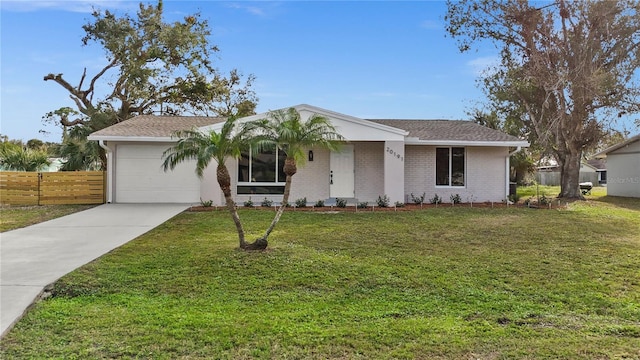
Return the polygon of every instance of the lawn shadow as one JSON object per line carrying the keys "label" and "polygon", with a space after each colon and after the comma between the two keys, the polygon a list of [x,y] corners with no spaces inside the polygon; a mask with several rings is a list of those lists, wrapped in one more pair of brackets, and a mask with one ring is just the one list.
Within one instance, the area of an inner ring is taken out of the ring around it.
{"label": "lawn shadow", "polygon": [[608,196],[604,196],[592,199],[591,200],[605,203],[617,206],[623,208],[631,210],[635,210],[640,211],[640,199],[628,197],[624,197],[612,196],[606,195]]}

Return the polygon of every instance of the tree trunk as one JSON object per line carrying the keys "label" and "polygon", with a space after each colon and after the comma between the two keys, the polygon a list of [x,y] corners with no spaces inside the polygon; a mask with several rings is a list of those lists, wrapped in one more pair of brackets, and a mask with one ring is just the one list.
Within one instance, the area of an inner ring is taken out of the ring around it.
{"label": "tree trunk", "polygon": [[569,149],[568,150],[560,163],[561,167],[561,189],[558,198],[573,199],[578,199],[583,200],[584,198],[580,190],[579,183],[579,179],[581,156],[581,150]]}
{"label": "tree trunk", "polygon": [[268,244],[268,238],[270,234],[273,230],[280,219],[288,203],[291,188],[292,176],[297,172],[297,168],[295,160],[293,158],[287,157],[285,161],[284,170],[286,177],[284,190],[282,202],[275,215],[269,227],[266,231],[264,235],[253,243],[257,245],[264,246],[262,249],[266,248]]}
{"label": "tree trunk", "polygon": [[248,244],[245,240],[245,236],[243,227],[240,220],[235,203],[233,200],[231,192],[231,181],[230,176],[228,170],[224,164],[218,164],[217,169],[217,180],[225,198],[226,206],[231,215],[236,227],[238,233],[239,241],[239,247],[243,249],[247,248]]}

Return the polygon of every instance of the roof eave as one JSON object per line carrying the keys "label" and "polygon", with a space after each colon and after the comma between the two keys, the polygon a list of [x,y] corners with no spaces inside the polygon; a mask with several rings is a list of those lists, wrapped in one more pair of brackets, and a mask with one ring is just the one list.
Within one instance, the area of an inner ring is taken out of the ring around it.
{"label": "roof eave", "polygon": [[618,144],[612,146],[594,155],[593,154],[593,158],[606,158],[608,153],[611,152],[615,151],[619,149],[636,141],[640,141],[640,134],[637,135],[632,137]]}
{"label": "roof eave", "polygon": [[461,140],[423,140],[416,138],[407,138],[405,142],[406,145],[420,145],[443,146],[467,146],[490,147],[528,147],[531,145],[525,141],[483,141]]}

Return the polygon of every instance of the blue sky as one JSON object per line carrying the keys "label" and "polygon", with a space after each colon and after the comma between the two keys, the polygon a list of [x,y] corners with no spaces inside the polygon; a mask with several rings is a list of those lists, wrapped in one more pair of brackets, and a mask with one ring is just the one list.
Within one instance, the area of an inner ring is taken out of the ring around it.
{"label": "blue sky", "polygon": [[[465,54],[459,53],[452,38],[445,36],[443,17],[446,9],[444,1],[378,2],[334,1],[301,2],[189,1],[165,0],[166,21],[199,11],[213,29],[211,43],[219,46],[217,65],[224,72],[236,67],[243,73],[256,75],[255,90],[259,98],[258,113],[304,103],[363,118],[468,119],[467,113],[484,97],[476,85],[477,76],[486,64],[496,60],[496,50],[490,47]],[[107,63],[99,46],[81,47],[82,25],[89,21],[91,6],[134,14],[139,1],[14,1],[2,0],[0,4],[1,26],[1,133],[15,139],[39,138],[48,141],[59,141],[61,132],[58,127],[43,124],[41,119],[46,112],[74,104],[58,84],[42,81],[47,73],[62,73],[69,82],[77,85],[85,66],[90,77]],[[48,131],[49,135],[38,133],[42,129]]]}

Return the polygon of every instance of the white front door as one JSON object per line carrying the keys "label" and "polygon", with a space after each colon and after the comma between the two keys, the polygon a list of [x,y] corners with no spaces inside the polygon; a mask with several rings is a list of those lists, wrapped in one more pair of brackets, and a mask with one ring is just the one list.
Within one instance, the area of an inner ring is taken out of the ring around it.
{"label": "white front door", "polygon": [[330,197],[337,198],[353,198],[355,194],[354,146],[345,144],[340,147],[339,151],[331,152],[330,159]]}

